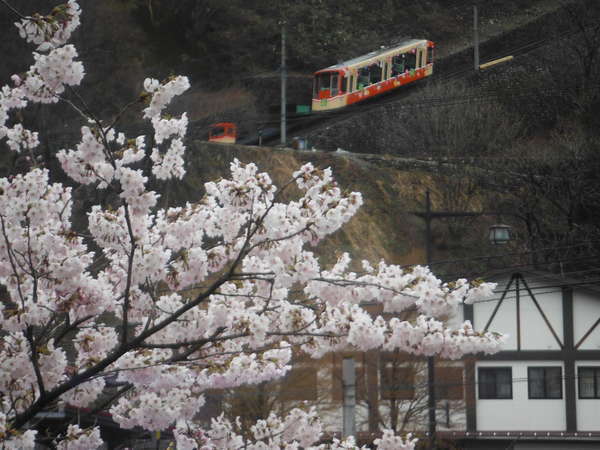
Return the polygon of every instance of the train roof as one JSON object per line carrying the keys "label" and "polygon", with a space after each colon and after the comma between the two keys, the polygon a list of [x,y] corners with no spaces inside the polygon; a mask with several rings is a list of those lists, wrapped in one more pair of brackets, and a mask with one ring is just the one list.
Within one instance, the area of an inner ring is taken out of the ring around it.
{"label": "train roof", "polygon": [[396,43],[391,46],[385,47],[375,51],[354,58],[328,67],[324,69],[322,69],[323,71],[341,69],[352,66],[359,66],[371,60],[376,60],[380,57],[387,54],[393,54],[405,47],[409,47],[418,44],[425,44],[429,41],[425,39],[407,39]]}

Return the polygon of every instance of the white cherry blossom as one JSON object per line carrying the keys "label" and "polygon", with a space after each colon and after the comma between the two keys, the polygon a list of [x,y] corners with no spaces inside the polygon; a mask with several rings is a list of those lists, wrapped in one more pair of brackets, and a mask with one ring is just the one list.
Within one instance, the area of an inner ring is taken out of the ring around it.
{"label": "white cherry blossom", "polygon": [[[319,449],[356,448],[354,439],[318,444],[322,431],[316,411],[292,410],[287,417],[271,416],[254,424],[251,438],[240,433],[238,424],[217,416],[206,430],[193,422],[207,390],[251,385],[280,378],[290,370],[292,348],[297,348],[316,358],[333,351],[351,348],[364,351],[379,349],[456,359],[470,353],[499,351],[505,337],[491,333],[479,333],[467,322],[452,330],[441,320],[462,305],[490,295],[491,284],[462,280],[444,284],[427,267],[404,268],[382,262],[355,261],[345,252],[333,266],[322,266],[316,245],[350,221],[364,202],[360,193],[344,193],[330,170],[307,163],[294,172],[291,182],[280,188],[254,164],[231,163],[229,176],[206,184],[195,202],[176,207],[159,208],[160,194],[150,189],[151,180],[183,179],[187,114],[175,119],[163,113],[173,98],[190,88],[186,77],[173,77],[164,81],[145,79],[143,116],[153,128],[153,136],[128,136],[113,125],[90,117],[81,128],[81,140],[56,154],[62,168],[74,183],[108,199],[85,210],[71,187],[52,182],[48,169],[32,167],[28,172],[0,180],[0,283],[6,292],[6,301],[0,304],[0,408],[0,447],[33,449],[36,432],[26,428],[35,415],[59,403],[85,409],[98,399],[112,379],[128,389],[107,411],[121,427],[159,431],[173,426],[178,448]],[[38,46],[31,68],[0,89],[0,142],[10,150],[34,152],[39,140],[37,133],[12,122],[14,112],[36,102],[53,103],[84,78],[75,46],[65,43],[79,23],[80,7],[72,0],[36,22],[26,18],[17,25],[24,38]],[[64,436],[56,436],[56,448],[95,448],[102,445],[98,428],[83,429],[71,424]],[[383,449],[413,450],[416,440],[386,431],[376,443]],[[366,302],[379,304],[395,318],[372,317],[362,306]],[[413,321],[399,319],[400,313],[408,310],[417,312]],[[75,225],[73,215],[87,220],[85,226]]]}

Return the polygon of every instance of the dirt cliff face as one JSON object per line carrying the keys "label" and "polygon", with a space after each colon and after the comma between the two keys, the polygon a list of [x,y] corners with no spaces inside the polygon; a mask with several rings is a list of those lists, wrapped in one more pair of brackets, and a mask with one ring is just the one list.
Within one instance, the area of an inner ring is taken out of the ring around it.
{"label": "dirt cliff face", "polygon": [[171,201],[176,198],[176,203],[199,200],[204,193],[203,183],[228,176],[230,163],[236,158],[244,163],[255,162],[261,171],[268,172],[277,186],[281,186],[291,179],[293,172],[308,161],[321,168],[331,167],[338,184],[343,191],[358,191],[363,194],[364,204],[355,217],[342,229],[320,245],[318,252],[326,262],[334,262],[341,253],[348,251],[357,258],[363,258],[375,263],[381,259],[398,264],[424,263],[422,225],[417,217],[407,212],[420,208],[411,201],[411,187],[416,173],[379,168],[340,153],[328,153],[259,147],[228,145],[196,141],[189,145],[186,155],[187,162],[186,167],[187,173],[182,183],[172,183],[165,187],[162,193],[164,201]]}

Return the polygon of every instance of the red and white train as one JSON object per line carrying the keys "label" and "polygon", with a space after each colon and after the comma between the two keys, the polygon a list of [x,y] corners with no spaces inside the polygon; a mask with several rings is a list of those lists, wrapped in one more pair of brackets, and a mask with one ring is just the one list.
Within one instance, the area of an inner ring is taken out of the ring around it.
{"label": "red and white train", "polygon": [[373,97],[431,75],[433,71],[433,57],[434,43],[428,40],[409,39],[398,43],[391,47],[384,48],[367,54],[329,67],[315,73],[314,78],[312,106],[312,111],[326,111],[338,109]]}

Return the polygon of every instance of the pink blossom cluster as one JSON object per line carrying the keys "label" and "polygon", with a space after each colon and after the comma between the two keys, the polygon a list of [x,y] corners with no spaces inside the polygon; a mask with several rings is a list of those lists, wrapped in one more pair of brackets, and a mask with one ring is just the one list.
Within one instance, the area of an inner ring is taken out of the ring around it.
{"label": "pink blossom cluster", "polygon": [[[323,432],[316,410],[312,408],[309,410],[293,409],[284,417],[279,417],[272,413],[266,419],[257,421],[251,428],[251,437],[243,436],[240,432],[240,422],[231,422],[222,415],[213,419],[210,430],[205,431],[192,422],[178,420],[174,432],[178,450],[191,450],[199,448],[208,450],[225,449],[274,450],[297,450],[301,449],[312,450],[331,450],[358,449],[353,436],[343,441],[335,437],[329,444],[318,443]],[[374,441],[377,448],[385,450],[414,450],[417,440],[409,434],[406,438],[396,437],[391,430],[384,430],[382,436]],[[367,450],[365,445],[361,450]]]}
{"label": "pink blossom cluster", "polygon": [[20,36],[27,41],[37,45],[37,51],[45,51],[49,49],[64,45],[70,38],[72,33],[80,24],[81,9],[75,0],[70,0],[66,3],[55,7],[49,15],[45,16],[38,14],[22,18],[20,22],[15,23],[19,31]]}
{"label": "pink blossom cluster", "polygon": [[100,431],[99,427],[95,427],[88,429],[82,429],[77,425],[69,425],[65,434],[56,446],[57,450],[85,450],[102,448],[103,442],[100,435]]}
{"label": "pink blossom cluster", "polygon": [[78,55],[74,45],[65,45],[65,46],[54,48],[47,54],[42,54],[34,53],[35,64],[31,66],[24,79],[19,81],[27,98],[32,101],[42,103],[54,103],[58,101],[60,95],[65,91],[65,87],[70,86],[76,86],[80,84],[84,76],[84,72],[83,63],[74,60]]}
{"label": "pink blossom cluster", "polygon": [[37,133],[25,129],[19,124],[8,126],[10,110],[25,108],[28,102],[56,103],[67,86],[78,86],[84,75],[83,65],[75,60],[77,52],[73,45],[65,45],[72,33],[80,24],[80,9],[77,1],[69,0],[68,3],[58,6],[47,16],[36,15],[25,17],[15,24],[19,30],[20,35],[28,42],[36,43],[38,52],[33,52],[34,63],[25,74],[12,76],[13,87],[6,85],[0,90],[0,139],[7,137],[7,143],[12,150],[33,149],[39,145]]}
{"label": "pink blossom cluster", "polygon": [[[25,174],[0,179],[0,281],[9,299],[0,305],[0,391],[4,393],[0,407],[0,445],[32,449],[34,432],[25,428],[37,413],[58,403],[87,408],[105,391],[109,379],[129,388],[108,410],[120,427],[159,431],[174,425],[179,448],[312,448],[322,432],[315,412],[292,411],[285,419],[273,415],[253,427],[254,442],[246,442],[235,423],[215,417],[211,428],[203,429],[193,422],[208,389],[237,387],[281,378],[290,368],[291,348],[299,348],[315,358],[345,348],[399,350],[412,354],[458,358],[468,353],[499,351],[503,336],[476,332],[468,322],[452,330],[441,320],[455,312],[460,305],[490,295],[490,285],[459,280],[451,284],[440,281],[425,267],[404,268],[386,263],[355,262],[345,253],[330,267],[322,267],[314,246],[349,222],[363,203],[361,193],[344,193],[329,170],[305,163],[281,189],[254,164],[231,163],[229,177],[205,184],[205,196],[185,206],[158,208],[159,193],[148,189],[149,179],[183,178],[187,116],[170,118],[162,113],[174,97],[190,88],[186,77],[174,77],[164,81],[148,79],[144,82],[146,107],[141,113],[153,125],[155,146],[147,156],[145,136],[130,137],[93,117],[81,128],[81,142],[57,153],[64,172],[77,184],[112,193],[112,200],[77,213],[88,220],[84,232],[72,223],[74,200],[71,188],[50,181],[49,171],[35,167]],[[68,2],[56,35],[23,23],[20,28],[28,40],[51,50],[47,55],[34,54],[35,62],[25,78],[13,77],[13,87],[4,86],[0,92],[0,136],[14,152],[37,146],[37,135],[17,125],[8,126],[12,111],[33,102],[51,102],[63,95],[66,86],[79,84],[84,72],[74,47],[64,43],[80,19],[77,2]],[[58,448],[94,448],[101,444],[98,430],[72,427],[56,441]],[[413,321],[373,317],[361,306],[364,302],[381,303],[385,312],[398,316],[402,311],[417,311]],[[386,432],[379,442],[380,448],[413,449],[414,439],[405,440]],[[354,448],[354,441],[334,441],[328,448]],[[282,201],[291,189],[298,193],[292,200]],[[142,160],[151,168],[145,172],[140,168]]]}
{"label": "pink blossom cluster", "polygon": [[[35,446],[35,441],[36,431],[32,430],[28,430],[21,432],[17,430],[13,430],[10,426],[7,425],[7,415],[1,412],[0,413],[0,436],[3,436],[0,439],[3,449],[10,450],[33,449]],[[4,409],[6,409],[5,405]]]}

